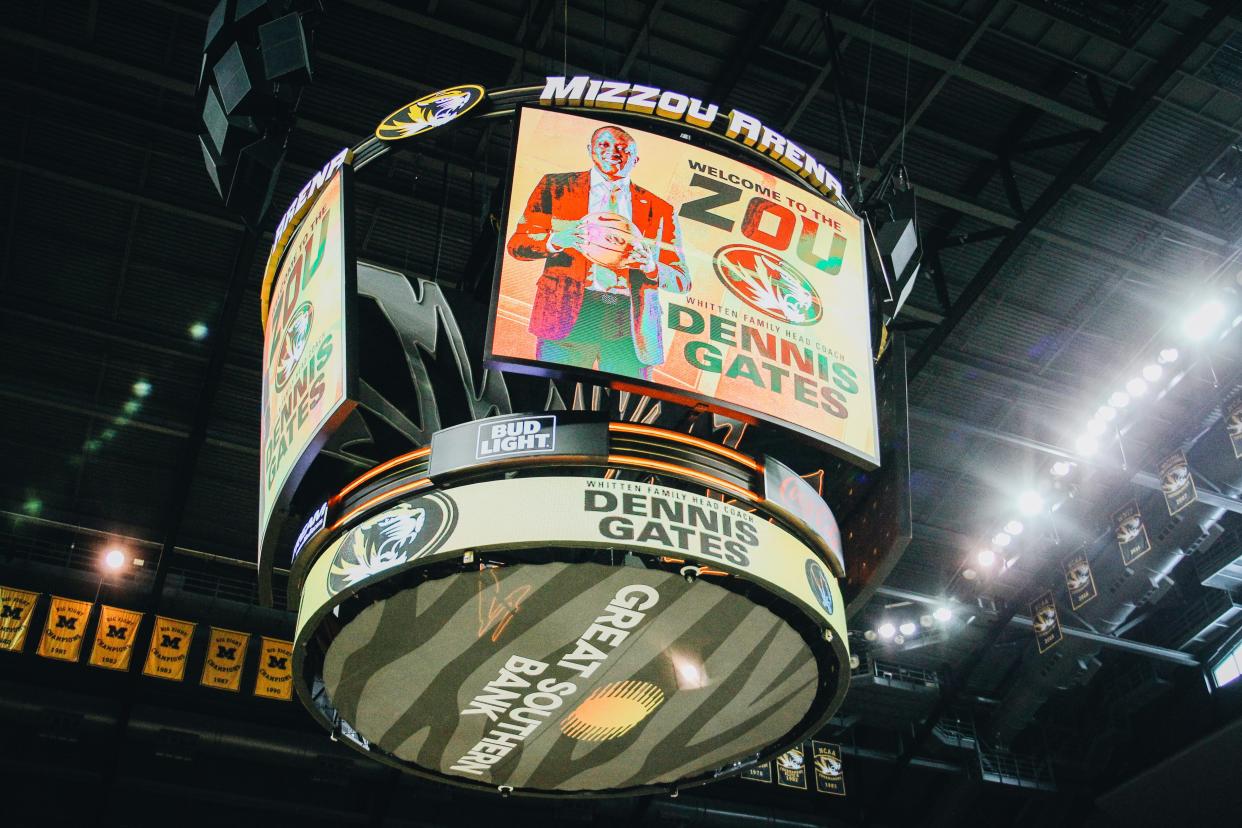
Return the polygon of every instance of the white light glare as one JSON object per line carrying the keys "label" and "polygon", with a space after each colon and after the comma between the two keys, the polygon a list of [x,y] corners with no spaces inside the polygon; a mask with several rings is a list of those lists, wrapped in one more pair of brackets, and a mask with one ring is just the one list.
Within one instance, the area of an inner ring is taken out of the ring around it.
{"label": "white light glare", "polygon": [[977,562],[984,567],[990,567],[994,562],[996,557],[994,551],[989,548],[983,548],[977,554]]}
{"label": "white light glare", "polygon": [[892,623],[886,622],[879,626],[877,632],[882,639],[889,639],[893,637],[896,631],[895,627]]}
{"label": "white light glare", "polygon": [[1089,435],[1082,435],[1076,440],[1075,447],[1077,453],[1082,456],[1089,457],[1095,454],[1098,450],[1099,446],[1095,438]]}
{"label": "white light glare", "polygon": [[1136,398],[1141,396],[1147,392],[1147,383],[1140,377],[1135,377],[1128,381],[1126,385],[1126,389],[1130,396]]}
{"label": "white light glare", "polygon": [[1206,302],[1193,312],[1185,321],[1183,328],[1185,335],[1192,340],[1201,340],[1211,333],[1224,318],[1226,311],[1224,304],[1215,298]]}
{"label": "white light glare", "polygon": [[1114,408],[1124,408],[1130,401],[1129,395],[1122,391],[1115,392],[1109,397],[1108,404]]}
{"label": "white light glare", "polygon": [[1111,422],[1116,416],[1117,412],[1112,406],[1102,406],[1096,411],[1095,418],[1105,422]]}
{"label": "white light glare", "polygon": [[1162,364],[1168,364],[1176,361],[1179,357],[1179,353],[1176,348],[1166,348],[1161,350],[1158,357],[1158,362]]}
{"label": "white light glare", "polygon": [[1087,426],[1087,430],[1091,435],[1098,436],[1102,435],[1105,431],[1107,427],[1105,422],[1097,417],[1088,421]]}
{"label": "white light glare", "polygon": [[1012,536],[1020,535],[1024,528],[1024,526],[1019,520],[1010,520],[1004,527],[1005,532]]}
{"label": "white light glare", "polygon": [[936,621],[943,622],[947,622],[952,619],[953,615],[952,611],[946,607],[938,607],[933,614]]}
{"label": "white light glare", "polygon": [[1064,477],[1071,471],[1071,464],[1066,461],[1056,461],[1051,467],[1050,471],[1053,476],[1058,477]]}
{"label": "white light glare", "polygon": [[131,390],[134,396],[142,398],[149,395],[152,387],[150,383],[144,379],[141,379],[133,383]]}
{"label": "white light glare", "polygon": [[1018,500],[1018,507],[1020,512],[1024,515],[1029,517],[1038,514],[1044,510],[1044,502],[1042,496],[1037,492],[1032,490],[1022,493]]}
{"label": "white light glare", "polygon": [[1011,541],[1011,537],[1008,533],[1000,532],[993,536],[992,541],[993,545],[1003,548],[1009,545]]}
{"label": "white light glare", "polygon": [[1147,382],[1155,383],[1160,379],[1163,373],[1163,369],[1160,364],[1153,363],[1146,366],[1142,369],[1142,375]]}
{"label": "white light glare", "polygon": [[917,624],[908,621],[901,624],[899,629],[903,636],[913,636],[917,629]]}
{"label": "white light glare", "polygon": [[107,552],[104,559],[106,567],[113,570],[119,570],[124,564],[126,559],[124,552],[118,549],[112,549]]}
{"label": "white light glare", "polygon": [[206,338],[209,332],[208,326],[202,322],[195,322],[189,327],[188,332],[192,339],[197,341],[201,341]]}

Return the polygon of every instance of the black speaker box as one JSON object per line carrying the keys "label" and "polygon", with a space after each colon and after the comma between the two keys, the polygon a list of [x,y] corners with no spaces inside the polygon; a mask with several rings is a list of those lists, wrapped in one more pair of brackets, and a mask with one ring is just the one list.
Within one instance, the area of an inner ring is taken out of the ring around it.
{"label": "black speaker box", "polygon": [[270,81],[290,81],[297,84],[307,84],[311,82],[311,67],[307,39],[300,14],[292,13],[259,26],[258,31],[261,53],[264,66],[265,78]]}
{"label": "black speaker box", "polygon": [[237,157],[227,191],[224,195],[226,207],[239,214],[252,226],[258,226],[270,205],[285,151],[283,140],[264,138],[241,149]]}
{"label": "black speaker box", "polygon": [[224,52],[213,68],[216,84],[224,110],[227,115],[239,114],[249,101],[248,100],[256,90],[256,80],[259,76],[249,49],[234,41]]}

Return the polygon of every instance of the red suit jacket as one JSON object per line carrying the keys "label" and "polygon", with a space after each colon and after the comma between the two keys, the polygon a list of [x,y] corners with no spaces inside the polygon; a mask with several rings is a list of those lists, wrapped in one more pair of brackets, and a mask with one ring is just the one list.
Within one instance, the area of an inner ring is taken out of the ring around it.
{"label": "red suit jacket", "polygon": [[[546,259],[536,287],[529,329],[539,339],[558,340],[568,336],[578,318],[592,265],[576,248],[552,253],[546,246],[555,222],[579,220],[589,212],[590,172],[545,174],[531,193],[517,228],[507,245],[508,253],[520,260]],[[634,270],[629,271],[630,295],[628,326],[621,319],[600,334],[610,340],[628,333],[632,334],[637,357],[642,364],[653,365],[663,363],[662,323],[659,288],[683,294],[691,288],[681,251],[681,240],[671,203],[630,182],[632,220],[645,238],[659,240],[659,277]],[[626,303],[618,303],[618,309],[623,310]]]}

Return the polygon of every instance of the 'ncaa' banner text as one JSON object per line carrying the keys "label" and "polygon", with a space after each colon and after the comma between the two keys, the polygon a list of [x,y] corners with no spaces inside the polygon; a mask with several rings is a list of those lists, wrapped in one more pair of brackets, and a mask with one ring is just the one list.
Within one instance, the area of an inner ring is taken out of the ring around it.
{"label": "'ncaa' banner text", "polygon": [[790,181],[699,147],[634,128],[554,111],[523,109],[521,113],[488,359],[515,370],[604,373],[621,385],[640,385],[676,398],[707,401],[724,409],[789,426],[873,466],[880,461],[861,221]]}

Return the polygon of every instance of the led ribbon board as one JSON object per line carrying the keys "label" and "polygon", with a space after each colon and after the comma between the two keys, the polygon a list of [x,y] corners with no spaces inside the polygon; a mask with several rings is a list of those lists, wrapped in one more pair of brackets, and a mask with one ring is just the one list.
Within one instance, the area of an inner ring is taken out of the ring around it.
{"label": "led ribbon board", "polygon": [[[308,706],[326,718],[310,688],[321,680],[334,716],[359,737],[350,741],[383,761],[458,784],[542,795],[600,795],[705,782],[737,771],[812,732],[840,704],[848,676],[844,610],[836,580],[816,555],[787,531],[744,510],[683,490],[598,478],[544,477],[483,482],[417,496],[370,517],[332,542],[313,563],[302,590],[295,648],[296,685]],[[631,566],[568,562],[554,553],[559,548],[616,550],[617,562],[636,552]],[[729,573],[727,578],[687,581],[674,570],[639,563],[667,557]],[[472,560],[505,561],[499,568],[454,565],[469,550]]]}

